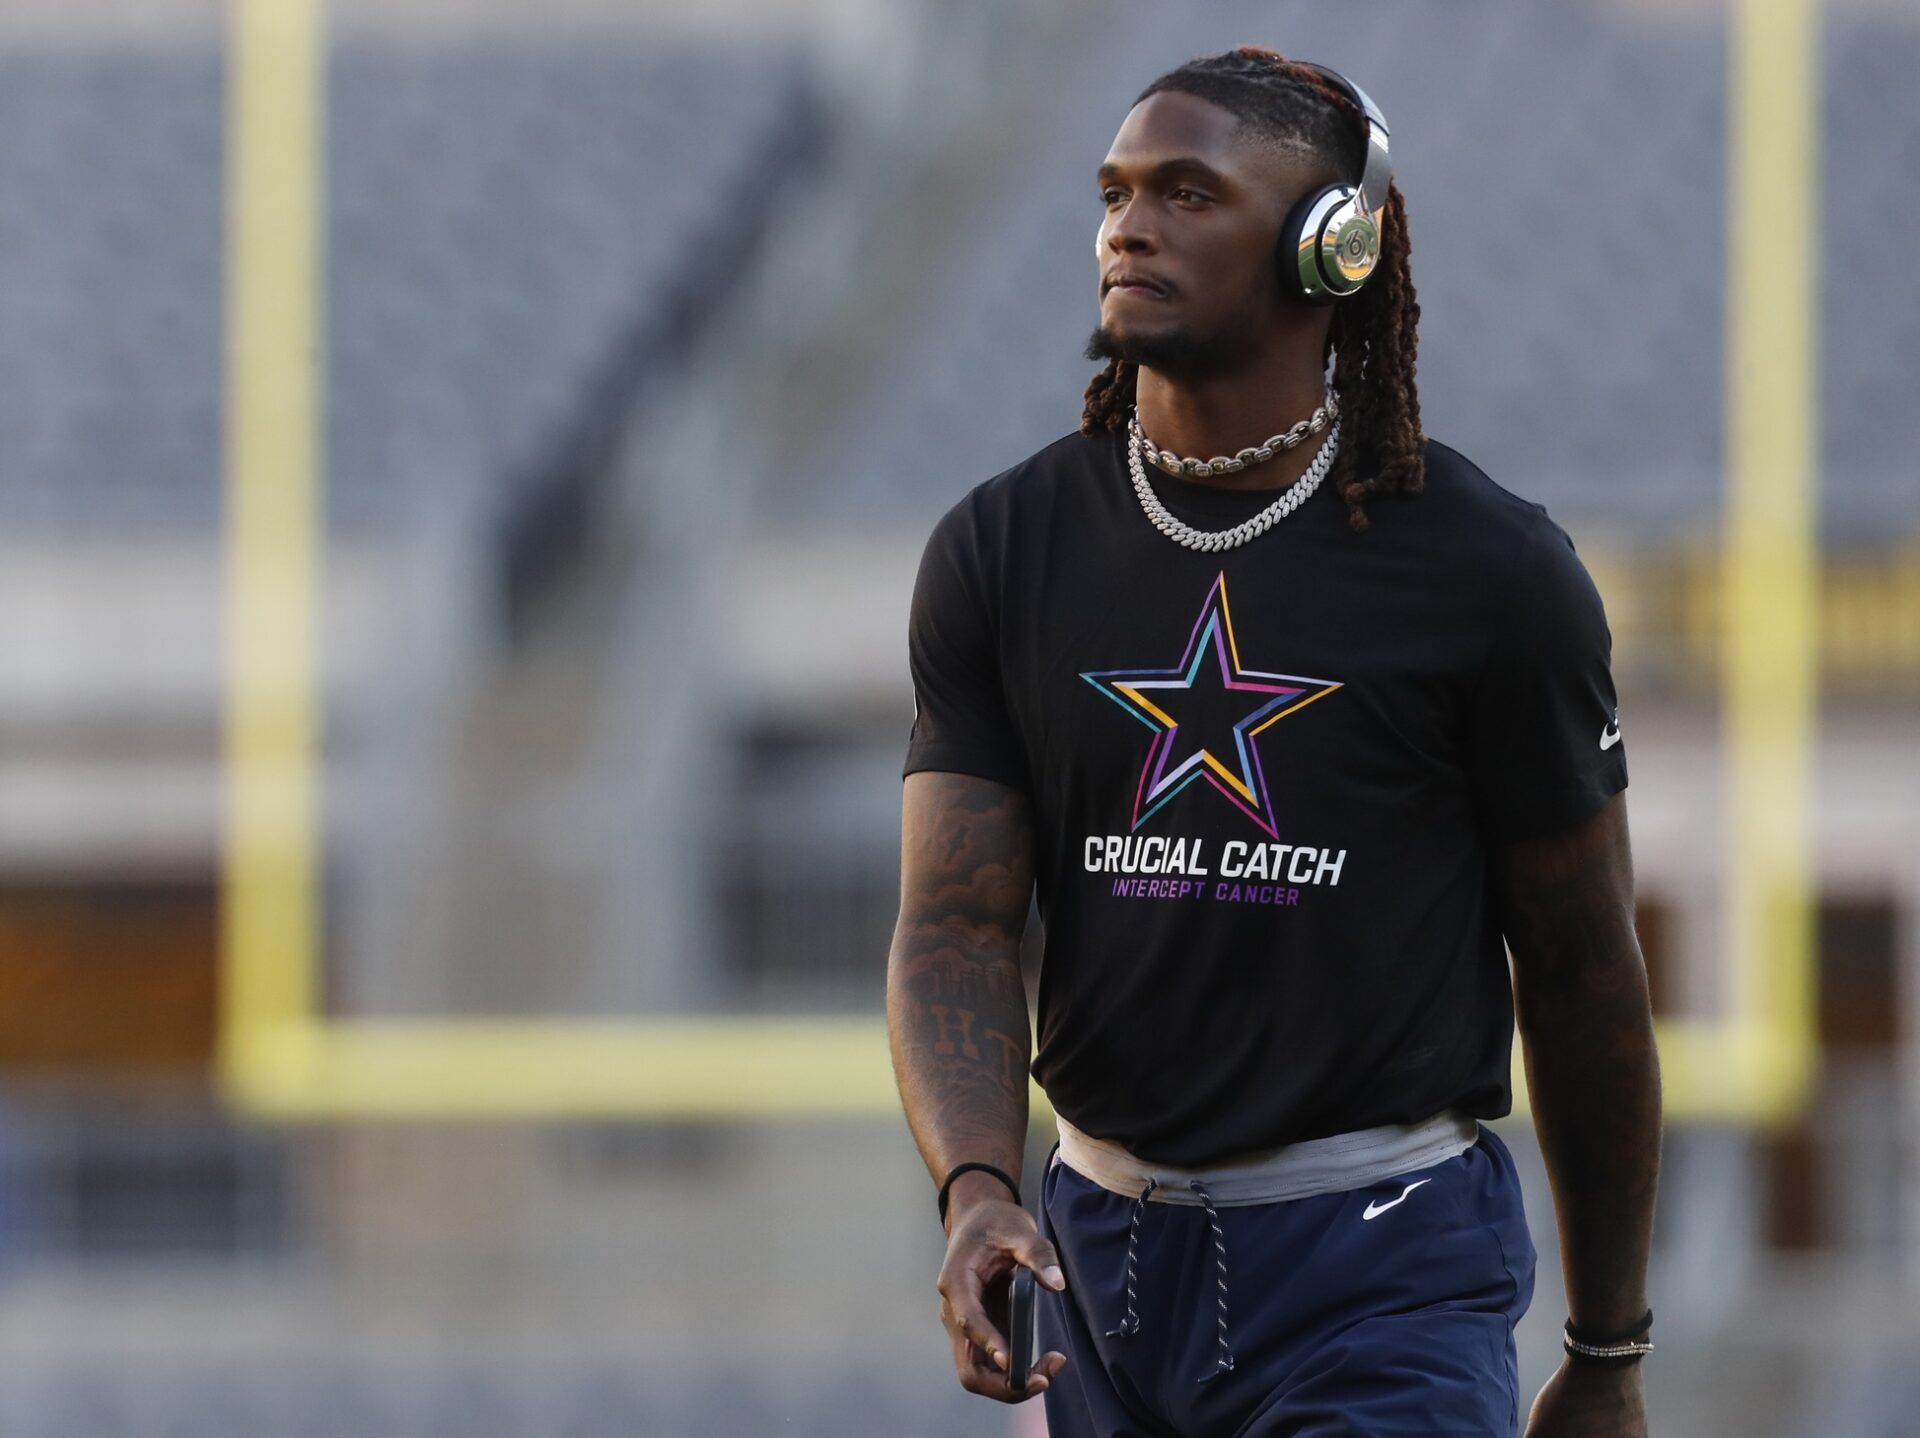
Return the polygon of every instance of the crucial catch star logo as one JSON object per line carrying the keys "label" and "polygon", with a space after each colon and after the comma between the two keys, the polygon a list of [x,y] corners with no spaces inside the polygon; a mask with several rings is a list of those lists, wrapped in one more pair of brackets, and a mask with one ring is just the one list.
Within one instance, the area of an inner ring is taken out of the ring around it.
{"label": "crucial catch star logo", "polygon": [[1202,605],[1179,662],[1172,667],[1083,671],[1080,676],[1152,733],[1135,787],[1131,825],[1135,830],[1192,782],[1204,779],[1270,836],[1277,838],[1276,820],[1256,738],[1276,723],[1342,687],[1342,682],[1248,669],[1241,663],[1223,573],[1216,577]]}

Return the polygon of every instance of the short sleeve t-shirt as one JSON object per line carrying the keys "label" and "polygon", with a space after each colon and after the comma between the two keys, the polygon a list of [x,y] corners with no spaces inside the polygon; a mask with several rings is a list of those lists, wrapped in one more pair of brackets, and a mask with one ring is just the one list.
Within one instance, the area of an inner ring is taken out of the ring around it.
{"label": "short sleeve t-shirt", "polygon": [[[1494,846],[1586,819],[1627,783],[1602,601],[1567,535],[1540,506],[1509,493],[1449,446],[1428,441],[1424,492],[1369,502],[1370,530],[1352,532],[1340,499],[1326,488],[1258,538],[1222,553],[1187,550],[1151,526],[1128,479],[1123,432],[1073,433],[974,488],[939,520],[923,552],[908,623],[914,715],[903,773],[940,769],[998,780],[1029,795],[1035,829],[1036,896],[1044,928],[1033,1073],[1056,1109],[1078,1128],[1158,1163],[1189,1166],[1292,1141],[1426,1117],[1450,1105],[1482,1118],[1509,1112],[1513,1004],[1488,863]],[[1276,491],[1232,491],[1148,469],[1151,485],[1175,516],[1205,531],[1228,528],[1272,502]]]}

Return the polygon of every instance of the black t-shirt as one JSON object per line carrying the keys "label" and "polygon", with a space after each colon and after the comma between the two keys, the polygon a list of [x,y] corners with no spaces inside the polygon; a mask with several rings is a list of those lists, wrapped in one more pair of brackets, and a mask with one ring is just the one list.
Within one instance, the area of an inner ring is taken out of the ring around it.
{"label": "black t-shirt", "polygon": [[[915,714],[903,773],[943,769],[996,779],[1030,795],[1035,828],[1037,897],[1045,934],[1033,1072],[1057,1111],[1082,1130],[1167,1165],[1197,1165],[1252,1149],[1376,1125],[1417,1121],[1449,1105],[1486,1118],[1510,1111],[1511,991],[1490,884],[1489,847],[1588,818],[1627,783],[1603,605],[1569,538],[1540,506],[1509,493],[1452,448],[1428,441],[1424,493],[1369,502],[1370,530],[1355,534],[1330,486],[1258,538],[1219,554],[1187,550],[1152,528],[1128,480],[1123,432],[1073,433],[976,487],[940,519],[922,555],[908,627]],[[1226,529],[1269,504],[1278,491],[1233,492],[1147,468],[1156,492],[1176,516],[1203,530]]]}

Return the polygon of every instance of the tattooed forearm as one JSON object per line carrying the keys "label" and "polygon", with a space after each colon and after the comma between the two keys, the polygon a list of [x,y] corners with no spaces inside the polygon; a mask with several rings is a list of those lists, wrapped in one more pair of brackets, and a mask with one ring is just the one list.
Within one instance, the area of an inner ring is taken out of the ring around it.
{"label": "tattooed forearm", "polygon": [[1594,820],[1566,833],[1510,845],[1499,861],[1504,928],[1514,957],[1515,996],[1534,1116],[1555,1197],[1570,1312],[1576,1324],[1598,1331],[1619,1331],[1646,1311],[1646,1280],[1661,1136],[1660,1082],[1644,962],[1633,927],[1633,882],[1624,801],[1618,794]]}
{"label": "tattooed forearm", "polygon": [[937,1182],[960,1161],[990,1162],[1017,1178],[1027,1122],[1028,1014],[1018,955],[1032,884],[1032,837],[1027,799],[1019,792],[993,781],[953,773],[923,772],[907,776],[904,794],[901,908],[888,963],[887,1002],[892,1058],[906,1116],[924,1160]]}

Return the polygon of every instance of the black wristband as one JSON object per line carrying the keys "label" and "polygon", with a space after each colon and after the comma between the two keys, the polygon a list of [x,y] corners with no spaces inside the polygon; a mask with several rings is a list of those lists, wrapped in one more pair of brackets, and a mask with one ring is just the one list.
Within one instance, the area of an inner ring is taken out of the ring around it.
{"label": "black wristband", "polygon": [[1577,1327],[1569,1316],[1564,1325],[1563,1348],[1574,1361],[1601,1367],[1617,1368],[1636,1364],[1654,1349],[1649,1337],[1653,1315],[1650,1310],[1628,1329],[1608,1334],[1602,1334]]}
{"label": "black wristband", "polygon": [[949,1201],[949,1192],[952,1185],[959,1176],[970,1171],[984,1171],[996,1177],[1010,1190],[1016,1203],[1022,1202],[1018,1184],[1004,1171],[989,1163],[970,1161],[955,1166],[949,1173],[939,1191],[937,1205],[941,1222],[945,1223]]}
{"label": "black wristband", "polygon": [[1577,1327],[1569,1316],[1564,1325],[1566,1335],[1578,1342],[1593,1346],[1607,1346],[1627,1342],[1638,1338],[1650,1330],[1653,1319],[1653,1311],[1649,1308],[1645,1315],[1624,1330],[1611,1333],[1602,1333]]}

